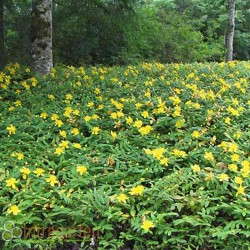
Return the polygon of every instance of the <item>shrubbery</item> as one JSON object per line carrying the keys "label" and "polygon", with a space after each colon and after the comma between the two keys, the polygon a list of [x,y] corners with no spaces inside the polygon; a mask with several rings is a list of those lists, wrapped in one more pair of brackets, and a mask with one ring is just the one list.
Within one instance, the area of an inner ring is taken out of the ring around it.
{"label": "shrubbery", "polygon": [[[58,249],[61,243],[66,250],[79,245],[84,249],[249,249],[250,225],[249,179],[250,169],[249,140],[250,103],[249,96],[250,62],[232,62],[230,63],[180,64],[165,65],[157,63],[144,63],[136,66],[118,67],[92,67],[86,68],[62,67],[54,69],[50,75],[41,79],[32,75],[29,70],[16,65],[8,65],[0,75],[0,232],[5,233],[4,222],[11,221],[20,228],[33,228],[32,234],[8,241],[0,240],[1,249],[15,249],[14,246],[22,248]],[[55,228],[48,233],[38,232],[38,227],[46,229]]]}

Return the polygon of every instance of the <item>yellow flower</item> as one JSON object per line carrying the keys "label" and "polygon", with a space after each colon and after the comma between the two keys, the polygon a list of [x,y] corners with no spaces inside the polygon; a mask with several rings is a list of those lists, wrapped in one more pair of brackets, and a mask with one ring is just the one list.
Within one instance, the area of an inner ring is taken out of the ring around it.
{"label": "yellow flower", "polygon": [[177,128],[180,128],[184,126],[185,124],[185,119],[179,119],[175,124],[176,129]]}
{"label": "yellow flower", "polygon": [[154,228],[155,226],[152,221],[146,220],[144,221],[143,222],[141,226],[141,228],[147,232],[147,230],[148,232],[150,228]]}
{"label": "yellow flower", "polygon": [[6,185],[7,187],[11,187],[13,189],[17,189],[16,184],[19,182],[15,179],[17,178],[12,178],[14,177],[11,178],[7,180],[6,181]]}
{"label": "yellow flower", "polygon": [[22,167],[20,170],[20,171],[22,174],[23,179],[26,179],[27,178],[27,174],[28,176],[31,172],[30,169],[26,168],[27,167]]}
{"label": "yellow flower", "polygon": [[80,133],[78,128],[73,128],[71,131],[72,134],[77,135]]}
{"label": "yellow flower", "polygon": [[24,154],[16,152],[13,152],[11,155],[11,156],[16,157],[17,157],[18,160],[23,160],[24,158]]}
{"label": "yellow flower", "polygon": [[69,141],[65,140],[67,141],[64,140],[60,142],[59,145],[60,148],[65,148],[63,149],[68,148],[69,148]]}
{"label": "yellow flower", "polygon": [[73,147],[78,148],[76,149],[81,149],[81,144],[77,143],[73,143]]}
{"label": "yellow flower", "polygon": [[199,165],[196,164],[192,166],[192,170],[195,172],[200,172],[201,169]]}
{"label": "yellow flower", "polygon": [[59,116],[56,114],[52,114],[51,116],[51,120],[55,121],[55,120],[59,119]]}
{"label": "yellow flower", "polygon": [[98,135],[97,134],[99,133],[100,129],[99,127],[94,127],[92,130],[92,134]]}
{"label": "yellow flower", "polygon": [[245,188],[241,185],[240,185],[237,190],[236,196],[241,195],[245,195]]}
{"label": "yellow flower", "polygon": [[192,137],[193,137],[197,139],[198,138],[202,135],[201,134],[199,131],[195,130],[194,132],[193,130]]}
{"label": "yellow flower", "polygon": [[91,120],[91,116],[88,115],[84,117],[84,120],[87,122]]}
{"label": "yellow flower", "polygon": [[219,181],[228,181],[229,180],[229,176],[226,174],[223,173],[219,175]]}
{"label": "yellow flower", "polygon": [[20,213],[21,211],[17,205],[12,205],[12,206],[8,208],[7,213],[7,214],[11,214],[12,213],[14,215],[16,215]]}
{"label": "yellow flower", "polygon": [[236,162],[239,161],[240,158],[238,154],[232,154],[231,156],[231,160]]}
{"label": "yellow flower", "polygon": [[40,115],[41,118],[45,119],[49,116],[48,115],[46,112],[42,112]]}
{"label": "yellow flower", "polygon": [[67,136],[67,132],[63,130],[64,131],[61,131],[59,132],[60,136],[65,137]]}
{"label": "yellow flower", "polygon": [[65,150],[65,149],[61,147],[57,147],[55,153],[56,154],[61,155]]}
{"label": "yellow flower", "polygon": [[132,116],[131,118],[130,116],[126,118],[126,123],[129,125],[131,125],[133,122]]}
{"label": "yellow flower", "polygon": [[47,179],[46,177],[46,182],[49,182],[52,187],[56,185],[55,184],[59,183],[56,176],[52,174],[53,175],[50,175]]}
{"label": "yellow flower", "polygon": [[142,127],[142,121],[140,120],[136,120],[134,123],[134,127],[138,128],[138,129]]}
{"label": "yellow flower", "polygon": [[59,119],[55,120],[55,122],[56,126],[61,127],[63,124],[62,120]]}
{"label": "yellow flower", "polygon": [[160,160],[160,164],[163,165],[168,166],[169,160],[167,157],[165,157]]}
{"label": "yellow flower", "polygon": [[224,122],[229,125],[231,124],[231,118],[230,117],[226,117]]}
{"label": "yellow flower", "polygon": [[122,193],[120,194],[116,197],[117,201],[122,203],[126,203],[126,200],[130,198],[126,195],[127,194]]}
{"label": "yellow flower", "polygon": [[49,99],[53,101],[54,99],[55,101],[55,96],[53,94],[49,94],[48,97]]}
{"label": "yellow flower", "polygon": [[142,117],[147,118],[149,117],[149,115],[148,111],[143,111],[141,114]]}
{"label": "yellow flower", "polygon": [[234,182],[237,184],[241,185],[243,183],[243,179],[241,177],[235,176]]}
{"label": "yellow flower", "polygon": [[76,167],[76,171],[81,175],[84,175],[82,174],[87,173],[87,169],[86,166],[81,165]]}
{"label": "yellow flower", "polygon": [[172,153],[176,156],[178,156],[183,158],[187,157],[187,153],[184,151],[176,149],[173,149]]}
{"label": "yellow flower", "polygon": [[37,168],[34,170],[34,174],[35,173],[37,177],[43,176],[43,175],[45,171],[45,170],[41,168]]}
{"label": "yellow flower", "polygon": [[144,186],[140,185],[139,185],[135,187],[132,187],[130,193],[132,195],[142,195],[142,194],[144,190]]}
{"label": "yellow flower", "polygon": [[117,137],[117,133],[112,131],[111,130],[111,135],[114,141]]}
{"label": "yellow flower", "polygon": [[229,170],[234,171],[232,172],[237,172],[238,170],[238,166],[235,164],[229,164],[228,166]]}
{"label": "yellow flower", "polygon": [[66,100],[70,100],[74,97],[70,94],[66,94],[65,98]]}
{"label": "yellow flower", "polygon": [[159,160],[163,157],[163,155],[166,150],[165,148],[161,147],[159,148],[153,149],[151,152],[151,153],[153,156],[154,157]]}
{"label": "yellow flower", "polygon": [[15,134],[16,132],[16,127],[11,124],[11,125],[6,128],[8,130],[9,134]]}
{"label": "yellow flower", "polygon": [[148,125],[145,126],[140,128],[139,127],[139,131],[141,135],[146,135],[150,133],[153,129],[152,126]]}
{"label": "yellow flower", "polygon": [[16,107],[21,106],[21,102],[22,101],[18,100],[14,102],[14,104]]}
{"label": "yellow flower", "polygon": [[207,174],[205,178],[206,181],[208,181],[212,180],[214,176],[212,172],[211,172]]}
{"label": "yellow flower", "polygon": [[214,161],[215,160],[213,155],[212,152],[205,152],[205,154],[204,158],[209,161]]}

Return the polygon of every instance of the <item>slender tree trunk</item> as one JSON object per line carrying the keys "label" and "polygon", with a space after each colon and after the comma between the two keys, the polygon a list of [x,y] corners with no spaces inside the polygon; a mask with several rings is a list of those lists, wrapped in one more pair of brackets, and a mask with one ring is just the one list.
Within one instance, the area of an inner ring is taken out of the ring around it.
{"label": "slender tree trunk", "polygon": [[50,71],[53,66],[52,43],[52,0],[33,0],[32,5],[32,48],[33,70],[37,72],[42,75],[47,75]]}
{"label": "slender tree trunk", "polygon": [[234,37],[235,21],[235,0],[228,0],[229,7],[229,11],[228,26],[226,34],[226,61],[232,61],[233,59],[233,41]]}
{"label": "slender tree trunk", "polygon": [[0,69],[4,67],[5,59],[4,42],[4,0],[0,0]]}

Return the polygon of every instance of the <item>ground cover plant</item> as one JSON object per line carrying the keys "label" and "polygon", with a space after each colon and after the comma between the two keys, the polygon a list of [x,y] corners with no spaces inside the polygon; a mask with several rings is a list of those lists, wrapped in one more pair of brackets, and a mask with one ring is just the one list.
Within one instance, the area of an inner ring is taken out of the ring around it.
{"label": "ground cover plant", "polygon": [[[61,67],[53,69],[50,75],[42,78],[32,75],[29,69],[16,64],[8,65],[0,75],[0,217],[1,249],[96,249],[249,249],[250,223],[249,181],[250,167],[249,145],[250,103],[249,96],[250,62],[243,62],[163,65],[156,62],[124,67]],[[22,229],[22,235],[14,229]]]}

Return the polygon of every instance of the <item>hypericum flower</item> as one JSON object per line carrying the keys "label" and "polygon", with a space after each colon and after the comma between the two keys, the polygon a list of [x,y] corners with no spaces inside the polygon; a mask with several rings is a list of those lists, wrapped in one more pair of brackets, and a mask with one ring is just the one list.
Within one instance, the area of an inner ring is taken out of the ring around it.
{"label": "hypericum flower", "polygon": [[142,117],[147,118],[149,117],[149,115],[148,111],[143,111],[141,114]]}
{"label": "hypericum flower", "polygon": [[11,214],[12,213],[14,215],[16,215],[20,213],[21,211],[17,205],[13,205],[9,207],[7,211],[7,214]]}
{"label": "hypericum flower", "polygon": [[207,174],[205,178],[206,181],[211,181],[214,177],[213,173],[211,172]]}
{"label": "hypericum flower", "polygon": [[21,106],[21,102],[22,101],[18,100],[14,102],[14,104],[16,107]]}
{"label": "hypericum flower", "polygon": [[61,147],[57,147],[55,151],[55,154],[62,155],[60,154],[64,153],[65,149]]}
{"label": "hypericum flower", "polygon": [[45,119],[49,116],[48,115],[46,112],[42,112],[40,115],[41,118]]}
{"label": "hypericum flower", "polygon": [[242,185],[243,181],[243,179],[241,177],[235,176],[234,182],[237,184]]}
{"label": "hypericum flower", "polygon": [[77,135],[80,133],[78,128],[73,128],[71,131],[72,134]]}
{"label": "hypericum flower", "polygon": [[19,182],[15,179],[17,178],[12,178],[14,177],[11,178],[7,180],[6,181],[6,185],[7,187],[11,187],[13,189],[17,189],[16,184]]}
{"label": "hypericum flower", "polygon": [[99,127],[94,127],[92,130],[92,134],[98,135],[97,134],[99,133],[100,129]]}
{"label": "hypericum flower", "polygon": [[74,97],[70,94],[66,94],[65,100],[66,98],[66,100],[70,100]]}
{"label": "hypericum flower", "polygon": [[126,194],[122,193],[120,194],[116,197],[117,201],[122,203],[126,203],[126,200],[130,199],[129,198]]}
{"label": "hypericum flower", "polygon": [[230,125],[231,123],[231,118],[230,117],[226,117],[224,121],[226,124]]}
{"label": "hypericum flower", "polygon": [[143,126],[141,125],[143,124],[141,120],[136,120],[134,123],[134,127],[138,128],[138,129]]}
{"label": "hypericum flower", "polygon": [[201,169],[199,165],[196,164],[192,166],[192,170],[195,172],[200,172]]}
{"label": "hypericum flower", "polygon": [[229,176],[227,174],[223,173],[219,175],[219,181],[228,181],[229,180]]}
{"label": "hypericum flower", "polygon": [[86,166],[80,165],[76,167],[76,171],[81,175],[85,174],[86,172],[87,174],[87,170]]}
{"label": "hypericum flower", "polygon": [[59,119],[59,116],[56,114],[52,114],[51,116],[51,120],[55,121],[55,120]]}
{"label": "hypericum flower", "polygon": [[131,125],[133,122],[132,116],[131,118],[130,116],[126,118],[126,123],[129,125]]}
{"label": "hypericum flower", "polygon": [[148,125],[144,126],[143,126],[139,128],[139,131],[141,135],[146,135],[150,133],[153,129],[152,126]]}
{"label": "hypericum flower", "polygon": [[11,136],[12,133],[13,134],[17,133],[16,132],[16,127],[11,124],[11,125],[6,128]]}
{"label": "hypericum flower", "polygon": [[30,169],[26,168],[27,167],[22,167],[20,170],[20,171],[22,174],[23,179],[26,179],[27,178],[27,174],[28,176],[31,172]]}
{"label": "hypericum flower", "polygon": [[55,101],[55,96],[53,94],[49,94],[48,97],[49,99],[53,101],[54,99]]}
{"label": "hypericum flower", "polygon": [[204,158],[209,161],[214,161],[215,160],[213,155],[212,152],[205,152]]}
{"label": "hypericum flower", "polygon": [[115,132],[111,131],[111,135],[114,141],[117,137],[117,132]]}
{"label": "hypericum flower", "polygon": [[147,230],[148,232],[150,228],[154,228],[155,226],[153,222],[148,220],[147,220],[143,221],[143,222],[141,226],[141,228],[147,232]]}
{"label": "hypericum flower", "polygon": [[55,122],[56,126],[61,127],[63,124],[62,120],[59,119],[55,120]]}
{"label": "hypericum flower", "polygon": [[232,172],[237,172],[238,170],[238,166],[235,164],[229,164],[228,166],[229,170],[234,171]]}
{"label": "hypericum flower", "polygon": [[67,136],[67,132],[63,130],[59,132],[60,136],[61,136],[65,138]]}
{"label": "hypericum flower", "polygon": [[241,195],[245,195],[245,188],[241,185],[240,185],[237,190],[236,196]]}
{"label": "hypericum flower", "polygon": [[232,161],[235,161],[236,162],[240,160],[240,156],[237,154],[232,154],[231,157]]}
{"label": "hypericum flower", "polygon": [[66,149],[64,148],[69,148],[69,141],[65,140],[64,140],[59,143],[59,147],[63,148]]}
{"label": "hypericum flower", "polygon": [[187,157],[187,153],[185,151],[176,149],[173,149],[172,153],[176,156],[184,158]]}
{"label": "hypericum flower", "polygon": [[17,152],[13,152],[11,155],[11,156],[16,157],[17,157],[18,160],[23,160],[24,158],[24,154]]}
{"label": "hypericum flower", "polygon": [[52,187],[56,185],[55,184],[59,183],[56,176],[52,174],[53,175],[50,175],[47,179],[46,177],[46,182],[49,182]]}
{"label": "hypericum flower", "polygon": [[186,119],[179,119],[175,124],[176,129],[177,128],[180,128],[184,126],[186,121],[184,120]]}
{"label": "hypericum flower", "polygon": [[45,170],[41,168],[37,168],[34,170],[34,174],[35,173],[37,177],[43,176],[45,171]]}
{"label": "hypericum flower", "polygon": [[142,195],[142,194],[144,190],[144,186],[140,185],[139,185],[135,187],[132,187],[130,193],[132,195]]}
{"label": "hypericum flower", "polygon": [[198,138],[202,135],[201,134],[199,131],[195,130],[194,132],[193,130],[192,137],[193,137],[197,139]]}
{"label": "hypericum flower", "polygon": [[73,114],[77,116],[81,115],[80,114],[80,111],[78,109],[74,109],[76,110],[73,110]]}
{"label": "hypericum flower", "polygon": [[78,148],[76,149],[81,149],[81,147],[82,149],[81,144],[77,143],[73,143],[73,147]]}
{"label": "hypericum flower", "polygon": [[169,161],[170,160],[166,157],[160,159],[160,164],[163,165],[168,166]]}
{"label": "hypericum flower", "polygon": [[84,120],[87,122],[91,120],[91,116],[88,115],[84,117]]}

